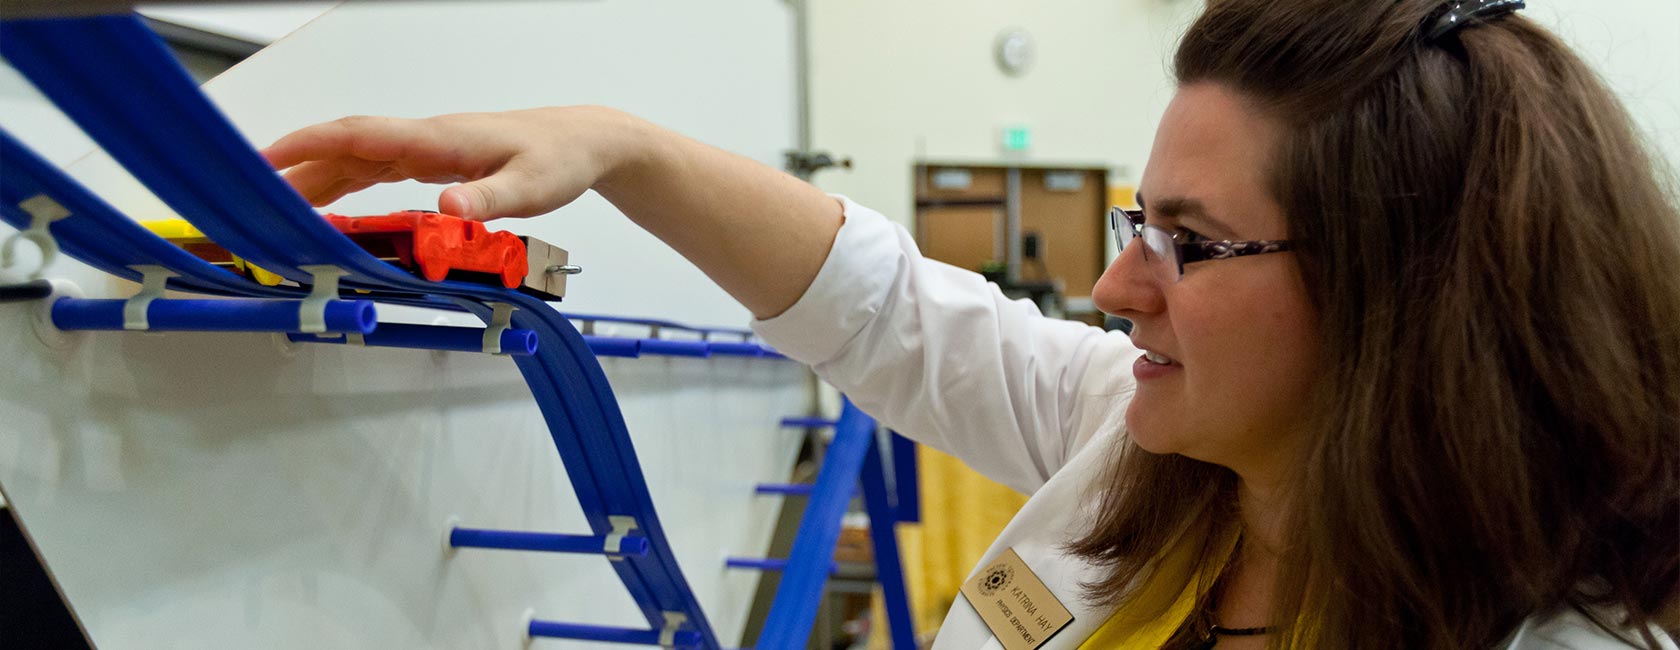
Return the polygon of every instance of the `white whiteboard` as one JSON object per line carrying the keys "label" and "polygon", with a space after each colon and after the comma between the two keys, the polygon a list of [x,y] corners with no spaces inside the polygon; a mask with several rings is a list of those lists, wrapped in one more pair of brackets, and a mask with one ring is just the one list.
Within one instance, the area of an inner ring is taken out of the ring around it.
{"label": "white whiteboard", "polygon": [[[0,305],[0,453],[0,485],[95,643],[102,648],[520,648],[522,614],[569,622],[640,627],[644,624],[604,558],[476,550],[444,551],[444,526],[455,515],[464,526],[587,533],[540,415],[511,361],[479,355],[280,344],[270,335],[81,333],[49,345],[32,331],[35,305]],[[420,115],[572,103],[614,105],[768,163],[777,163],[795,136],[790,16],[778,0],[735,0],[700,3],[613,0],[598,2],[351,3],[332,11],[205,86],[230,117],[260,146],[297,127],[347,114]],[[779,503],[752,496],[754,483],[783,480],[800,443],[797,433],[777,430],[777,419],[809,409],[809,372],[786,360],[645,358],[605,362],[675,554],[724,645],[735,645],[759,576],[723,568],[725,555],[762,556]],[[749,315],[689,265],[592,195],[556,216],[498,225],[566,247],[586,272],[569,283],[567,310],[664,318],[706,325],[744,326]],[[73,164],[72,172],[132,216],[157,219],[170,213],[98,154]],[[434,205],[437,188],[405,183],[350,198],[328,209],[355,215]],[[133,288],[63,259],[47,275],[76,281],[90,297],[126,296]],[[544,639],[531,647],[590,647]],[[697,24],[728,27],[698,34]]]}

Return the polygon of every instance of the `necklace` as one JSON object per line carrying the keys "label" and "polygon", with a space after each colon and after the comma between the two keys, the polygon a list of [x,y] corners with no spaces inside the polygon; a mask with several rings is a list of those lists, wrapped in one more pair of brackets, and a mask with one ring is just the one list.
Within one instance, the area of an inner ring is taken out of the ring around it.
{"label": "necklace", "polygon": [[1240,628],[1227,628],[1214,624],[1210,624],[1198,642],[1192,646],[1193,650],[1210,650],[1214,648],[1221,636],[1259,636],[1269,634],[1274,630],[1276,626],[1271,626]]}

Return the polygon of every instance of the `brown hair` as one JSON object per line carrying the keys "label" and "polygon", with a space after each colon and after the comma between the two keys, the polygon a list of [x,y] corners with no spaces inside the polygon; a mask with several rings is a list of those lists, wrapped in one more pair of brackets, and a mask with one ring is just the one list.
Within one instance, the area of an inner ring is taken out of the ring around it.
{"label": "brown hair", "polygon": [[[1595,74],[1553,35],[1517,14],[1470,26],[1436,44],[1422,41],[1423,26],[1446,8],[1439,0],[1212,0],[1179,45],[1174,70],[1180,83],[1223,83],[1283,125],[1285,134],[1268,171],[1322,328],[1322,370],[1293,496],[1273,613],[1282,627],[1271,647],[1380,648],[1477,648],[1498,643],[1527,617],[1577,609],[1608,629],[1636,629],[1636,640],[1656,648],[1648,626],[1675,627],[1680,576],[1680,220],[1673,194],[1618,101]],[[1220,566],[1219,543],[1238,528],[1231,471],[1178,456],[1156,456],[1125,442],[1104,482],[1101,515],[1070,550],[1109,570],[1087,589],[1098,601],[1133,604],[1151,581],[1186,579],[1160,570],[1169,549],[1197,549],[1198,567]]]}

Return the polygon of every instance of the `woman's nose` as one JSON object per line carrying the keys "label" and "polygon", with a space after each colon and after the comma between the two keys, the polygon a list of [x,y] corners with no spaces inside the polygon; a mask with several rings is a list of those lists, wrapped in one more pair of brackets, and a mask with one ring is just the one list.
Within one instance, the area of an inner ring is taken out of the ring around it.
{"label": "woman's nose", "polygon": [[1095,285],[1092,296],[1094,304],[1102,311],[1111,315],[1128,318],[1132,315],[1157,313],[1164,308],[1164,298],[1158,283],[1149,269],[1143,250],[1144,244],[1140,237],[1130,242],[1107,268]]}

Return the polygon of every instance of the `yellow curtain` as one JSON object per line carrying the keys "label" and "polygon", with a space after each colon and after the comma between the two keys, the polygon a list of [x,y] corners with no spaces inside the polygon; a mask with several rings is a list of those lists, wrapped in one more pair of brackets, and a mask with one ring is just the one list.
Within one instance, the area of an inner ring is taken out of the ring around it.
{"label": "yellow curtain", "polygon": [[[925,446],[917,445],[921,504],[921,523],[899,525],[898,532],[902,563],[917,633],[930,639],[958,595],[961,584],[992,542],[1026,501],[1026,496],[985,478],[953,457]],[[885,650],[889,647],[885,630],[885,617],[877,590],[869,648]]]}

